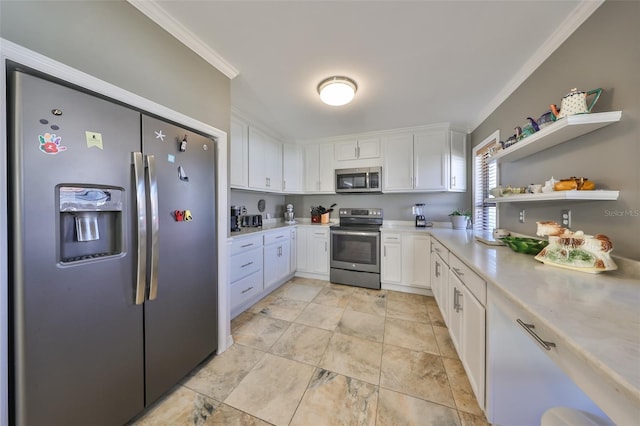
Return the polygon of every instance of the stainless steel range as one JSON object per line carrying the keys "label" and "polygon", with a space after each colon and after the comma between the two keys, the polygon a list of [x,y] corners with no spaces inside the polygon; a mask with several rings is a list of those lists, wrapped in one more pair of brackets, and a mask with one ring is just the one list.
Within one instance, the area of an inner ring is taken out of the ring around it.
{"label": "stainless steel range", "polygon": [[383,222],[383,210],[378,208],[340,208],[339,213],[340,223],[331,227],[330,236],[331,241],[330,250],[331,255],[330,268],[330,282],[375,289],[380,289],[380,228]]}

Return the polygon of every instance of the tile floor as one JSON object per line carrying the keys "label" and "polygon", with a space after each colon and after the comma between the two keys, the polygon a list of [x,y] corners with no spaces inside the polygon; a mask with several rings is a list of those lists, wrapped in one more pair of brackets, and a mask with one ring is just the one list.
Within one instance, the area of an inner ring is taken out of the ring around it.
{"label": "tile floor", "polygon": [[235,343],[226,352],[207,361],[133,424],[140,425],[379,425],[487,425],[486,420],[476,401],[436,304],[434,298],[383,290],[377,291],[339,285],[312,279],[294,278],[232,321],[232,332]]}

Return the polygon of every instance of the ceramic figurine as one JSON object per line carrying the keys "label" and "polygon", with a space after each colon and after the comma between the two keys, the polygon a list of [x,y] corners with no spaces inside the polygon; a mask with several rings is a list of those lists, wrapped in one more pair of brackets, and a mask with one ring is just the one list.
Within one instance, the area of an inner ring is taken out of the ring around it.
{"label": "ceramic figurine", "polygon": [[552,221],[538,223],[537,236],[549,236],[549,245],[542,249],[535,259],[549,265],[590,273],[597,273],[617,269],[617,264],[610,258],[610,253],[613,249],[613,245],[607,236],[600,234],[594,236],[586,235],[581,231],[573,232]]}

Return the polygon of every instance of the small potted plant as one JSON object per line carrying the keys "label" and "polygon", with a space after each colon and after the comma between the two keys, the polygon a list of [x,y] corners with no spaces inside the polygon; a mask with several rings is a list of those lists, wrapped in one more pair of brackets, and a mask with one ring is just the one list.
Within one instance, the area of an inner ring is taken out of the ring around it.
{"label": "small potted plant", "polygon": [[449,215],[451,219],[453,229],[467,229],[469,222],[471,214],[468,210],[463,210],[457,209],[450,213]]}

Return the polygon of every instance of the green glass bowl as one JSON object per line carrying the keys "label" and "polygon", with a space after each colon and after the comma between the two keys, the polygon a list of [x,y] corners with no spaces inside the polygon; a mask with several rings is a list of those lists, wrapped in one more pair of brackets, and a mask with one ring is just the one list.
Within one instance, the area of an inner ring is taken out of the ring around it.
{"label": "green glass bowl", "polygon": [[506,245],[516,252],[525,254],[536,255],[545,247],[548,245],[548,241],[533,238],[519,237],[506,236],[501,238],[500,238]]}

